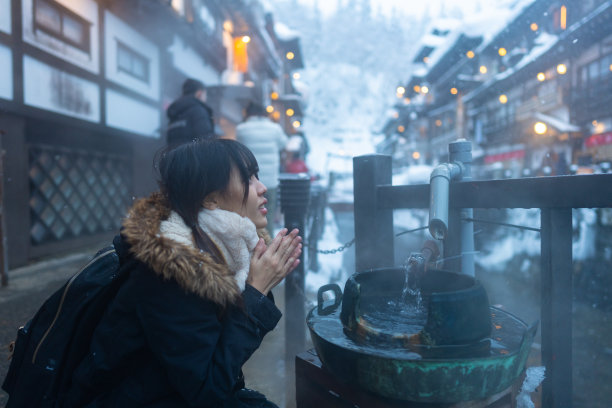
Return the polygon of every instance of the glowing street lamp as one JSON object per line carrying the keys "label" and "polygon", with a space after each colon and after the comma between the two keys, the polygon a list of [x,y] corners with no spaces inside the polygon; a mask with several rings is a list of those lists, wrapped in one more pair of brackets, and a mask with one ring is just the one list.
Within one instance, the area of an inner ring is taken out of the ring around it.
{"label": "glowing street lamp", "polygon": [[289,60],[293,60],[295,56],[296,55],[292,52],[290,51],[286,53],[286,58]]}
{"label": "glowing street lamp", "polygon": [[266,110],[269,114],[270,113],[274,112],[274,107],[272,105],[268,105],[266,108]]}
{"label": "glowing street lamp", "polygon": [[485,65],[481,65],[479,68],[479,72],[482,74],[486,74],[487,72],[487,67]]}
{"label": "glowing street lamp", "polygon": [[270,98],[273,100],[276,100],[280,97],[279,96],[278,92],[275,91],[270,94]]}
{"label": "glowing street lamp", "polygon": [[450,92],[452,95],[456,95],[458,92],[457,88],[454,87],[450,89]]}
{"label": "glowing street lamp", "polygon": [[301,122],[297,120],[296,120],[292,122],[293,127],[295,128],[299,128],[301,126]]}
{"label": "glowing street lamp", "polygon": [[563,75],[567,73],[567,68],[565,64],[558,64],[556,68],[558,74]]}
{"label": "glowing street lamp", "polygon": [[506,49],[502,47],[503,48],[499,48],[498,53],[499,55],[503,57],[504,56],[507,54],[507,50]]}
{"label": "glowing street lamp", "polygon": [[538,28],[538,24],[534,22],[535,23],[531,23],[530,28],[533,31],[537,31],[539,27]]}
{"label": "glowing street lamp", "polygon": [[414,151],[416,152],[413,152],[412,157],[413,159],[418,160],[420,157],[420,153],[418,151]]}
{"label": "glowing street lamp", "polygon": [[294,115],[294,113],[295,113],[293,109],[289,108],[285,111],[286,115],[290,117]]}
{"label": "glowing street lamp", "polygon": [[421,87],[421,91],[423,94],[427,94],[429,91],[429,90],[427,86],[423,86]]}
{"label": "glowing street lamp", "polygon": [[541,72],[537,74],[537,77],[538,81],[543,82],[546,78],[545,74],[542,72]]}
{"label": "glowing street lamp", "polygon": [[539,135],[542,135],[546,133],[547,131],[547,126],[545,123],[541,122],[536,122],[534,125],[534,132]]}
{"label": "glowing street lamp", "polygon": [[475,54],[472,50],[470,50],[466,52],[466,56],[470,59],[474,58]]}
{"label": "glowing street lamp", "polygon": [[402,97],[405,93],[406,91],[404,87],[402,86],[398,86],[396,90],[398,97]]}
{"label": "glowing street lamp", "polygon": [[251,39],[248,35],[244,35],[246,36],[243,36],[241,40],[242,40],[243,43],[248,44],[251,40]]}
{"label": "glowing street lamp", "polygon": [[507,96],[504,94],[503,94],[499,96],[499,102],[502,104],[506,104],[508,100]]}

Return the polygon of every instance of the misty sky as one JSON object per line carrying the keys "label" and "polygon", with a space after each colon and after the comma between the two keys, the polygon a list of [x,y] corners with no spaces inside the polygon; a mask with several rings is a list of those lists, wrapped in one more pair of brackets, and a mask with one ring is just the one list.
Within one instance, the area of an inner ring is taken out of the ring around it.
{"label": "misty sky", "polygon": [[[419,0],[372,0],[373,10],[380,9],[385,14],[390,14],[394,8],[408,15],[421,16],[429,8],[429,15],[437,16],[442,6],[448,10],[458,8],[465,14],[472,12],[478,7],[482,9],[492,8],[505,0],[429,0],[425,1]],[[302,3],[307,4],[312,4],[317,3],[324,14],[328,14],[334,11],[339,5],[346,4],[346,0],[298,0]]]}

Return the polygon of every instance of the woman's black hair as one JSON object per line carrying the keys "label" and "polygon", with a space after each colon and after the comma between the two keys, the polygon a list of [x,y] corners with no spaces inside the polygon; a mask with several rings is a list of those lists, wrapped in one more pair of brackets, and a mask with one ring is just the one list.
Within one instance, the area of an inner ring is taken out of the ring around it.
{"label": "woman's black hair", "polygon": [[160,190],[167,200],[172,210],[177,212],[192,230],[197,248],[210,253],[218,262],[223,262],[223,257],[219,250],[209,237],[198,225],[198,215],[201,209],[205,198],[211,193],[216,192],[225,193],[229,186],[232,169],[237,170],[244,187],[243,204],[248,200],[250,178],[258,173],[258,164],[252,152],[245,146],[237,141],[225,139],[206,139],[190,142],[162,152],[156,161],[156,167],[159,172],[159,181]]}

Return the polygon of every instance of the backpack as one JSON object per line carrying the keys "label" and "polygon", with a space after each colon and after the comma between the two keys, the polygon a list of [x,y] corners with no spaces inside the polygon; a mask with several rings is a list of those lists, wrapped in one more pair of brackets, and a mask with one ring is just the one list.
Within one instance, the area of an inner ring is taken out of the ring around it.
{"label": "backpack", "polygon": [[10,396],[6,407],[54,407],[61,406],[63,395],[70,389],[72,373],[88,352],[92,336],[95,329],[118,290],[121,284],[127,277],[127,268],[120,268],[119,258],[113,245],[99,251],[94,258],[46,300],[31,320],[19,329],[13,346],[11,362],[2,387]]}

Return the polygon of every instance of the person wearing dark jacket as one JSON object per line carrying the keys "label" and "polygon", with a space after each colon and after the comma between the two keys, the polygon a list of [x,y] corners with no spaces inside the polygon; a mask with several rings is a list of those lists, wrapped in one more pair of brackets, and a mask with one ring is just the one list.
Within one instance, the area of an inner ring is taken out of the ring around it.
{"label": "person wearing dark jacket", "polygon": [[167,132],[167,144],[172,147],[198,139],[215,138],[213,115],[213,111],[206,103],[206,88],[202,82],[194,79],[188,79],[183,83],[182,90],[182,95],[169,106],[167,110],[167,114],[169,121]]}
{"label": "person wearing dark jacket", "polygon": [[120,235],[113,241],[123,267],[130,273],[95,331],[89,353],[73,373],[68,407],[277,407],[259,392],[246,389],[241,367],[260,345],[265,334],[274,328],[281,316],[270,290],[298,265],[302,244],[297,229],[289,232],[284,228],[271,242],[266,230],[265,186],[257,179],[257,161],[244,145],[232,140],[215,139],[191,142],[167,151],[159,162],[161,191],[135,203],[124,220]]}

